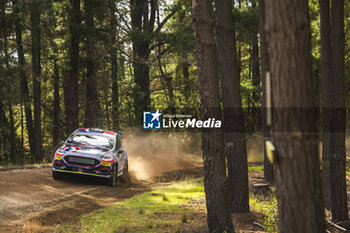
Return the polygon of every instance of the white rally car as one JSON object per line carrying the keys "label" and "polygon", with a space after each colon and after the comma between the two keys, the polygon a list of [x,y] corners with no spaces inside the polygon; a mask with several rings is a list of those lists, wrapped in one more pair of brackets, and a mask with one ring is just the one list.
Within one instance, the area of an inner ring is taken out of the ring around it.
{"label": "white rally car", "polygon": [[117,177],[127,174],[128,170],[128,157],[123,142],[122,134],[114,131],[105,130],[93,128],[82,128],[74,131],[63,144],[55,153],[53,164],[53,170],[52,174],[54,179],[61,178],[61,173],[70,173],[94,176],[105,178],[106,183],[110,186],[115,186]]}

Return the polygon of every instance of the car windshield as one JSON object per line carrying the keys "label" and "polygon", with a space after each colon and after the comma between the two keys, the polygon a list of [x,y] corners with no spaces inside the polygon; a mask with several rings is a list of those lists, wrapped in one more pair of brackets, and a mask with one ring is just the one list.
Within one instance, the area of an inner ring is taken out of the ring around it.
{"label": "car windshield", "polygon": [[112,149],[114,145],[114,141],[112,138],[100,135],[96,135],[78,134],[73,134],[67,139],[66,143],[81,144],[92,146],[105,148],[108,149]]}

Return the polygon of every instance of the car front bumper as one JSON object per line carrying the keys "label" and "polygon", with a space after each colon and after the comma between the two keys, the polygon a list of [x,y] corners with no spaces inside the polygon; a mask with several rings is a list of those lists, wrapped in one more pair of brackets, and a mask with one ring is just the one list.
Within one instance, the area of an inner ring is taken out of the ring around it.
{"label": "car front bumper", "polygon": [[[112,166],[102,166],[102,161],[99,166],[92,167],[88,167],[73,165],[66,163],[65,160],[56,160],[55,158],[53,165],[53,171],[58,172],[75,174],[88,175],[93,176],[106,178],[110,178],[111,176],[110,174]],[[101,168],[105,169],[106,170],[101,170]],[[60,164],[56,163],[58,162],[62,163]]]}
{"label": "car front bumper", "polygon": [[108,175],[97,174],[85,172],[79,171],[64,170],[62,169],[53,168],[53,171],[67,173],[75,174],[86,175],[94,176],[98,177],[109,178],[112,176],[108,174]]}

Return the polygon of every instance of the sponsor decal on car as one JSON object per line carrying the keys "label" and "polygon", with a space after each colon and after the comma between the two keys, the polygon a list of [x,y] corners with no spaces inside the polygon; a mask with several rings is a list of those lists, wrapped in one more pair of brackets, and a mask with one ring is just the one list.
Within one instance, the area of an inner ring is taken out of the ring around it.
{"label": "sponsor decal on car", "polygon": [[102,166],[111,166],[111,162],[102,162]]}
{"label": "sponsor decal on car", "polygon": [[61,160],[63,155],[65,154],[56,152],[55,155],[55,159],[60,160]]}
{"label": "sponsor decal on car", "polygon": [[67,151],[72,152],[77,152],[80,148],[76,146],[72,146],[68,147],[66,146],[62,148],[64,151],[69,152]]}

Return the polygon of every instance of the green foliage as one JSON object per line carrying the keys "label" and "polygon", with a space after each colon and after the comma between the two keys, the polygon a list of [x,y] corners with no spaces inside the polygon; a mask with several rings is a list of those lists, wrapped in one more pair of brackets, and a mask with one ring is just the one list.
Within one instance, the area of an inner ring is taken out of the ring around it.
{"label": "green foliage", "polygon": [[277,202],[276,198],[272,197],[270,201],[267,205],[266,212],[265,221],[264,225],[267,232],[277,232],[278,230],[278,209]]}
{"label": "green foliage", "polygon": [[264,171],[264,166],[262,165],[260,166],[248,166],[248,172],[260,172]]}
{"label": "green foliage", "polygon": [[238,6],[235,7],[233,12],[236,31],[239,35],[236,37],[243,42],[249,42],[250,41],[253,34],[258,31],[258,7],[252,7],[251,3],[245,2],[243,2],[240,9]]}
{"label": "green foliage", "polygon": [[278,208],[277,201],[275,197],[275,193],[272,193],[270,197],[266,199],[262,197],[258,197],[251,194],[250,196],[250,200],[249,200],[251,207],[252,210],[255,211],[262,213],[264,216],[265,221],[264,223],[264,227],[267,232],[278,232]]}
{"label": "green foliage", "polygon": [[82,232],[124,232],[132,229],[139,232],[157,232],[157,229],[162,229],[168,227],[175,228],[181,224],[186,223],[190,223],[187,217],[189,213],[192,213],[197,211],[193,206],[195,203],[203,201],[205,197],[203,183],[203,178],[189,180],[166,187],[156,189],[148,193],[142,194],[129,199],[123,202],[119,202],[112,206],[92,213],[84,216],[81,221],[82,227]]}
{"label": "green foliage", "polygon": [[[81,1],[81,24],[70,25],[69,13],[73,9],[69,0],[56,1],[42,0],[40,4],[41,20],[41,90],[43,146],[47,162],[51,159],[52,151],[59,145],[53,145],[53,88],[54,62],[56,61],[60,78],[60,111],[59,115],[60,141],[66,137],[64,112],[66,107],[63,102],[70,73],[70,28],[75,28],[80,32],[79,73],[79,87],[77,91],[79,96],[79,121],[82,127],[85,119],[86,91],[86,34],[96,46],[97,92],[101,113],[98,128],[113,128],[112,120],[118,116],[119,131],[139,123],[135,118],[135,99],[140,93],[135,84],[133,62],[137,59],[133,51],[133,41],[140,43],[149,43],[149,57],[143,61],[149,66],[150,74],[151,109],[161,109],[166,113],[173,111],[180,114],[191,114],[195,117],[200,117],[199,88],[197,78],[197,69],[194,55],[191,2],[186,0],[157,1],[157,14],[153,31],[144,31],[132,27],[130,1],[126,0],[116,1],[116,34],[114,45],[110,31],[112,31],[110,10],[107,1],[93,0],[95,29],[87,27],[85,23],[85,10],[84,1]],[[14,12],[12,1],[5,1],[5,11],[1,11],[0,22],[2,26],[0,34],[0,100],[3,104],[6,120],[10,120],[10,105],[13,110],[14,125],[19,145],[20,155],[15,159],[10,157],[8,162],[28,163],[32,160],[29,151],[26,120],[22,113],[23,107],[20,92],[19,67],[15,33],[15,21],[20,18],[26,65],[24,67],[33,106],[32,92],[33,93],[31,54],[30,15],[30,5],[19,1],[19,12]],[[242,101],[247,127],[253,124],[258,124],[251,113],[251,106],[259,107],[262,105],[260,98],[257,102],[252,98],[252,93],[262,93],[261,83],[255,87],[252,83],[252,39],[255,34],[259,35],[258,8],[257,1],[236,1],[233,12],[240,73]],[[314,93],[320,102],[321,81],[320,76],[320,24],[319,5],[317,0],[313,0],[309,2],[313,64],[316,90],[320,92]],[[346,106],[350,106],[350,3],[345,0],[345,82]],[[112,83],[118,79],[119,100],[117,113],[112,110]],[[111,77],[112,64],[111,49],[117,53],[117,77]],[[163,25],[161,30],[153,32],[174,8],[178,11]],[[9,146],[2,142],[4,150],[0,157],[0,163],[5,163],[5,154],[10,155]],[[6,126],[1,125],[1,136],[8,135]],[[347,114],[347,126],[350,126],[350,114]],[[184,76],[187,70],[183,68],[188,68],[188,79]]]}

